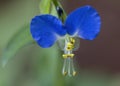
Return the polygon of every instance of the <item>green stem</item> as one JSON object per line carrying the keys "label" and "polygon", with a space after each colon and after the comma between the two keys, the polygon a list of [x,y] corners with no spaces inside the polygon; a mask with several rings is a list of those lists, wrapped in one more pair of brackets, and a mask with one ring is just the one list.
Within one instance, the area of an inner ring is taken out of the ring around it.
{"label": "green stem", "polygon": [[[52,0],[53,4],[54,4],[59,17],[62,21],[64,23],[65,20],[67,16],[65,12],[66,11],[64,11],[62,6],[58,0]],[[63,12],[61,16],[60,17],[57,9],[59,6],[61,8]]]}

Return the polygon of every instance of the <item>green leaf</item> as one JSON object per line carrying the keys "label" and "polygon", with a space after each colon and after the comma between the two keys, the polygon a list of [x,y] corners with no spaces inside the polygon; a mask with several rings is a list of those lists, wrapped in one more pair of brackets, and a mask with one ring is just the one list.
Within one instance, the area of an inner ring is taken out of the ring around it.
{"label": "green leaf", "polygon": [[51,1],[53,0],[41,0],[39,7],[40,9],[40,13],[43,14],[49,14],[51,9],[50,10],[51,6]]}
{"label": "green leaf", "polygon": [[53,4],[55,3],[51,3],[51,7],[50,14],[55,16],[58,17],[58,16],[55,5]]}
{"label": "green leaf", "polygon": [[[24,47],[24,46],[34,42],[31,36],[29,29],[29,27],[30,29],[29,24],[26,26],[24,26],[21,28],[20,29],[11,39],[8,43],[4,51],[3,50],[2,61],[2,65],[5,66],[10,59],[20,50],[20,48]],[[50,13],[54,15],[57,15],[55,11],[56,11],[54,6],[53,5],[52,3],[51,5],[51,1],[53,0],[41,0],[40,5],[40,13],[42,14],[46,14]],[[54,8],[54,12],[53,10]]]}
{"label": "green leaf", "polygon": [[29,27],[29,25],[22,27],[11,39],[8,43],[3,53],[2,59],[2,63],[3,67],[6,65],[10,58],[14,56],[18,50],[26,45],[30,44],[34,42],[30,34]]}

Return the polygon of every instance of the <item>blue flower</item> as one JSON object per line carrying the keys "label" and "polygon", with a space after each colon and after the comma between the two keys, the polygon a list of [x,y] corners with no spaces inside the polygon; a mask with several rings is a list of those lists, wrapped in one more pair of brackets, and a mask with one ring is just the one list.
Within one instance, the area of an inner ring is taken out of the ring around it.
{"label": "blue flower", "polygon": [[97,11],[92,7],[88,5],[81,7],[75,10],[71,13],[68,16],[64,24],[61,21],[61,20],[52,15],[47,14],[43,15],[39,15],[34,17],[31,22],[30,29],[33,39],[42,47],[45,48],[51,47],[58,39],[59,41],[59,38],[63,37],[67,34],[68,34],[72,37],[77,37],[88,40],[93,40],[97,36],[100,31],[101,21],[100,17]]}
{"label": "blue flower", "polygon": [[[93,40],[99,34],[101,25],[101,20],[99,15],[97,11],[92,7],[88,5],[86,6],[84,6],[77,9],[68,15],[64,23],[64,25],[61,20],[52,15],[47,14],[43,15],[36,16],[32,19],[30,27],[30,30],[33,38],[38,44],[39,45],[43,48],[47,48],[52,46],[56,41],[62,38],[64,38],[65,39],[64,44],[63,50],[64,50],[63,58],[65,59],[64,61],[63,70],[63,74],[65,75],[67,74],[71,76],[72,75],[74,76],[76,73],[74,69],[73,64],[72,57],[73,59],[74,55],[72,52],[75,46],[75,41],[77,41],[73,38],[77,37],[88,40]],[[67,34],[69,35],[66,35]]]}

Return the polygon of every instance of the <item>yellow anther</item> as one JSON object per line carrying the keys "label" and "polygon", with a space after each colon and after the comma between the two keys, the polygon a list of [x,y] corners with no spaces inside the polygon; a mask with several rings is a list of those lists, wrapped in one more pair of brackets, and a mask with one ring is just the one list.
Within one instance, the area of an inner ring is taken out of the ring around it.
{"label": "yellow anther", "polygon": [[75,47],[74,46],[72,43],[68,42],[67,45],[67,50],[71,50]]}
{"label": "yellow anther", "polygon": [[74,54],[68,54],[68,58],[69,57],[73,58],[74,56]]}
{"label": "yellow anther", "polygon": [[75,39],[74,38],[70,38],[71,43],[74,44],[75,44]]}
{"label": "yellow anther", "polygon": [[72,50],[72,48],[71,47],[67,47],[67,51]]}
{"label": "yellow anther", "polygon": [[77,72],[75,71],[73,71],[73,76],[76,76]]}
{"label": "yellow anther", "polygon": [[68,58],[68,55],[66,54],[64,54],[62,55],[64,59]]}
{"label": "yellow anther", "polygon": [[71,57],[74,57],[74,54],[71,54]]}
{"label": "yellow anther", "polygon": [[68,73],[69,72],[63,72],[63,74],[65,77]]}
{"label": "yellow anther", "polygon": [[67,51],[73,50],[72,49],[72,47],[67,47]]}
{"label": "yellow anther", "polygon": [[72,45],[69,41],[67,44],[67,46],[73,46],[73,43]]}
{"label": "yellow anther", "polygon": [[62,55],[64,59],[69,58],[73,58],[74,56],[74,54],[64,54]]}

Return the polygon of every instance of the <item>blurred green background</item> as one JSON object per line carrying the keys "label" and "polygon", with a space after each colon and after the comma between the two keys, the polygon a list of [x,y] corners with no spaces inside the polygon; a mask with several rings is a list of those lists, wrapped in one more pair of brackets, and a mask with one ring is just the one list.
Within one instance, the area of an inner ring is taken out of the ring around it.
{"label": "blurred green background", "polygon": [[[4,68],[0,64],[0,86],[120,86],[120,53],[119,55],[120,49],[120,39],[119,41],[120,33],[119,35],[120,29],[120,1],[118,0],[73,0],[61,0],[61,2],[67,13],[69,13],[76,8],[84,5],[89,4],[96,8],[99,12],[102,18],[102,25],[101,32],[97,39],[93,41],[86,41],[81,39],[80,47],[78,51],[75,52],[76,56],[75,62],[76,64],[78,75],[74,77],[64,77],[61,73],[61,72],[63,61],[60,50],[56,45],[49,49],[41,49],[37,44],[33,44],[26,46],[16,53],[14,57],[9,60],[7,64]],[[5,48],[7,44],[14,35],[19,30],[25,25],[29,24],[29,23],[34,16],[39,14],[39,4],[40,0],[0,0],[0,57],[1,57]],[[26,39],[24,38],[19,40],[22,41]]]}

